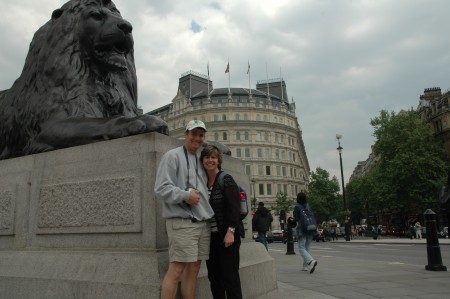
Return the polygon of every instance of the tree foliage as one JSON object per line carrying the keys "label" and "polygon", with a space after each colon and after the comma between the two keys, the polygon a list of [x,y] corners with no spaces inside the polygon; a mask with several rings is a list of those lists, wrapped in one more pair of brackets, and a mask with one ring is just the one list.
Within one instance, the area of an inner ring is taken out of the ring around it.
{"label": "tree foliage", "polygon": [[371,119],[371,124],[374,128],[374,134],[376,141],[373,147],[373,153],[379,157],[377,165],[362,177],[352,180],[347,186],[346,190],[351,203],[352,213],[363,215],[378,214],[383,211],[390,211],[403,212],[406,216],[424,212],[428,208],[435,209],[438,189],[445,181],[447,170],[446,154],[441,144],[434,140],[431,126],[421,120],[419,116],[413,111],[401,112],[397,114],[383,110],[378,117]]}
{"label": "tree foliage", "polygon": [[286,193],[282,192],[278,192],[276,196],[275,205],[276,206],[272,206],[272,208],[274,212],[274,214],[278,216],[283,211],[287,213],[291,213],[293,210],[294,200],[288,198]]}
{"label": "tree foliage", "polygon": [[308,191],[308,201],[319,223],[325,221],[338,218],[338,216],[342,215],[343,205],[342,197],[339,193],[339,180],[334,176],[330,179],[330,174],[325,170],[317,166],[315,173],[313,170],[310,175],[310,181]]}

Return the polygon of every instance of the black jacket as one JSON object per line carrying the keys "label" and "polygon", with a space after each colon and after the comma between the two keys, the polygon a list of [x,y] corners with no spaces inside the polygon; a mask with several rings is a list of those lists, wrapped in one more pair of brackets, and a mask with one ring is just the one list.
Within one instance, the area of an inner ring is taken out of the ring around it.
{"label": "black jacket", "polygon": [[238,232],[240,227],[240,198],[239,187],[230,174],[226,174],[223,179],[223,191],[220,186],[218,180],[220,172],[219,172],[214,183],[209,200],[212,208],[214,212],[219,232],[225,235],[229,226],[236,228],[235,236]]}
{"label": "black jacket", "polygon": [[273,220],[273,218],[270,212],[267,208],[260,206],[255,213],[253,217],[252,222],[253,230],[259,232],[267,232],[270,228],[270,226]]}

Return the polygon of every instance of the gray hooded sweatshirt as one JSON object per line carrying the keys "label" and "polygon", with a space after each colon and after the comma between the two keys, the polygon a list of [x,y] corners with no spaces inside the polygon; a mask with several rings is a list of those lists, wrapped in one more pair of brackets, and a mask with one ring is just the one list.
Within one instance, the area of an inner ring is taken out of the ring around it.
{"label": "gray hooded sweatshirt", "polygon": [[[187,218],[194,217],[198,220],[209,220],[214,214],[214,213],[209,203],[207,187],[206,188],[207,177],[199,159],[196,155],[192,155],[181,146],[169,151],[162,156],[156,175],[154,191],[157,198],[163,201],[163,218],[178,218],[176,217]],[[189,197],[188,182],[191,188],[196,188],[200,193],[200,201],[198,205],[192,208],[187,202]],[[189,168],[186,158],[186,156],[189,160]],[[188,180],[188,172],[189,174],[189,183]]]}

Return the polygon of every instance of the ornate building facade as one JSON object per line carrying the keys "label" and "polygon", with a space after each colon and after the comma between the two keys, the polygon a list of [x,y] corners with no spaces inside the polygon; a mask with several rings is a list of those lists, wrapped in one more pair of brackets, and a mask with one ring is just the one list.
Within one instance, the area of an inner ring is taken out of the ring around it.
{"label": "ornate building facade", "polygon": [[432,88],[426,88],[423,95],[420,96],[419,104],[417,108],[417,112],[425,122],[432,124],[434,131],[434,135],[436,139],[442,142],[449,158],[450,156],[450,91],[448,90],[442,94],[440,87],[434,87]]}
{"label": "ornate building facade", "polygon": [[274,202],[278,192],[285,192],[289,198],[295,198],[298,192],[307,190],[310,169],[302,137],[302,131],[295,112],[295,103],[287,101],[287,96],[285,82],[281,79],[258,81],[256,89],[240,88],[213,88],[213,82],[204,75],[190,71],[181,75],[179,81],[178,92],[171,103],[148,113],[159,116],[168,123],[170,135],[175,138],[182,138],[184,134],[186,123],[193,119],[202,120],[206,124],[208,131],[205,139],[221,142],[230,148],[232,156],[245,161],[245,172],[249,177],[252,186],[251,197],[259,201],[264,201],[269,208]]}

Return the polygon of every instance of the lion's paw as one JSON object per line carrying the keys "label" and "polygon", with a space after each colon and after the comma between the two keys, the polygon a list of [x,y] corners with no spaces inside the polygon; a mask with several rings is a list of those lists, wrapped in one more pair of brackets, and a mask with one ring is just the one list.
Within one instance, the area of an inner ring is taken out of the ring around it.
{"label": "lion's paw", "polygon": [[160,118],[159,117],[145,114],[139,117],[139,119],[143,121],[146,125],[146,132],[156,132],[161,133],[167,135],[169,134],[168,126],[166,122]]}

